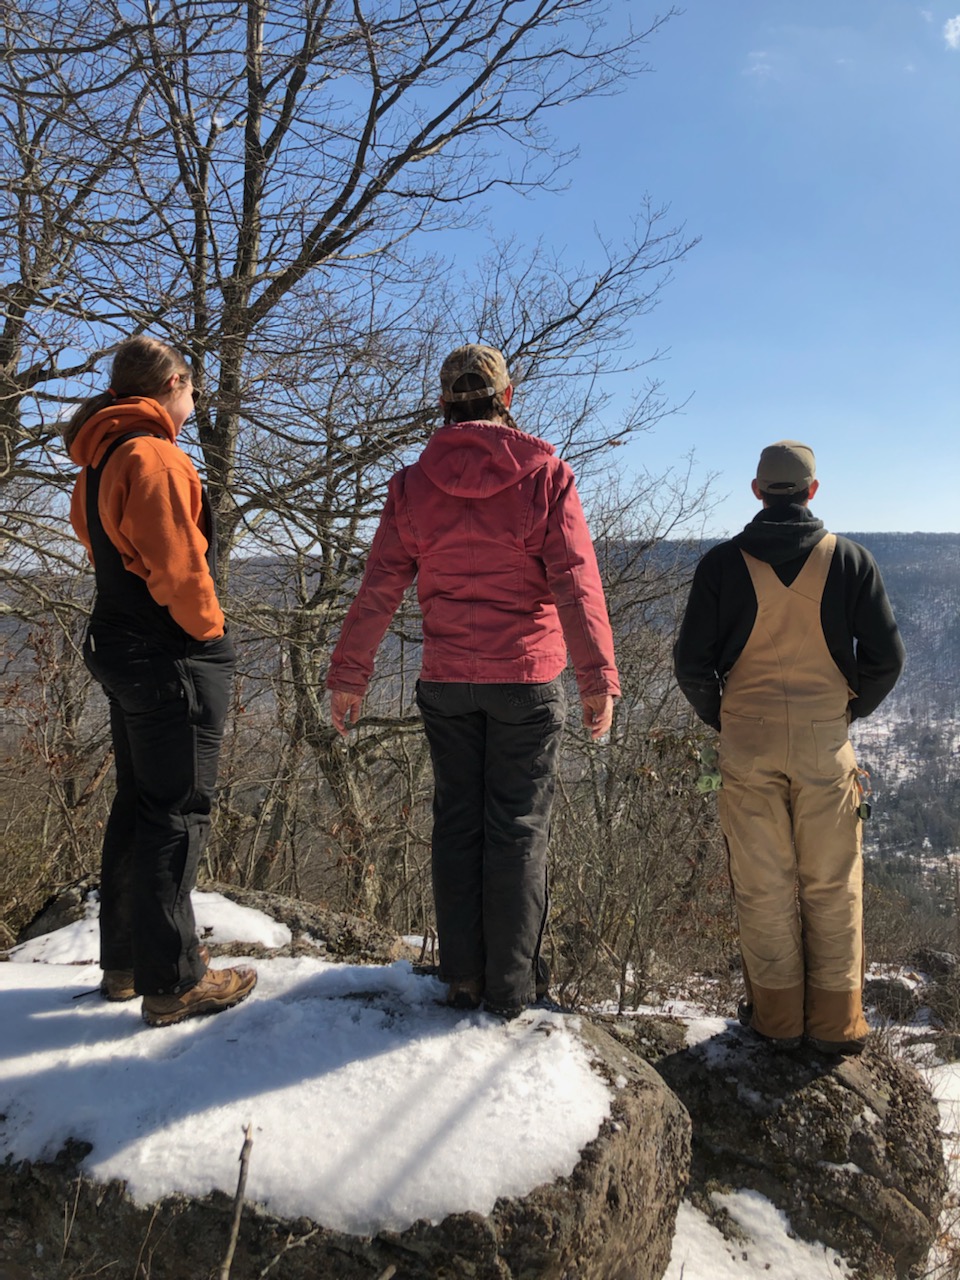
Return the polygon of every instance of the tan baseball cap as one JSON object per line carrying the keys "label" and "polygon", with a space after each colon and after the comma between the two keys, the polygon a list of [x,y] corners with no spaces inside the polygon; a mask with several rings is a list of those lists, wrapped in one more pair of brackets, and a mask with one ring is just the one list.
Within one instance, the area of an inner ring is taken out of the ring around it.
{"label": "tan baseball cap", "polygon": [[792,494],[808,489],[815,478],[816,468],[814,451],[807,445],[794,440],[783,440],[763,448],[757,468],[756,481],[761,492],[773,494]]}
{"label": "tan baseball cap", "polygon": [[[511,380],[503,355],[496,349],[480,344],[465,344],[454,351],[444,360],[440,374],[442,400],[449,403],[489,398],[509,387]],[[477,375],[483,379],[483,385],[472,389],[455,391],[455,385],[462,376],[469,373]]]}

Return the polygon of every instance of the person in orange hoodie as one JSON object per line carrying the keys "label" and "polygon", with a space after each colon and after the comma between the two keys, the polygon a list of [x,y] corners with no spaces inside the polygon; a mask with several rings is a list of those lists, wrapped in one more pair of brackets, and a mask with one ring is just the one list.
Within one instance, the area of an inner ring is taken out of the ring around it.
{"label": "person in orange hoodie", "polygon": [[193,462],[175,443],[195,401],[191,368],[178,352],[156,339],[137,335],[115,349],[109,389],[81,403],[63,433],[71,459],[82,467],[71,502],[71,521],[95,568],[96,596],[84,643],[84,662],[107,695],[115,758],[116,790],[103,840],[100,920],[102,995],[110,1001],[142,997],[142,1017],[149,1025],[160,1026],[231,1007],[246,997],[257,983],[253,968],[211,969],[197,937],[190,895],[208,833],[219,755],[236,662],[217,594],[215,528],[211,509]]}

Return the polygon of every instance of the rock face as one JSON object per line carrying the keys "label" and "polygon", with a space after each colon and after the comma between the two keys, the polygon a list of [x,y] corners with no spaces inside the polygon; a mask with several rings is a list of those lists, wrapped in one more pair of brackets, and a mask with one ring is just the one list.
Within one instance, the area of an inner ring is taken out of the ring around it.
{"label": "rock face", "polygon": [[[659,1280],[669,1261],[677,1210],[690,1165],[690,1120],[683,1106],[647,1062],[585,1019],[581,1034],[593,1052],[595,1067],[615,1090],[611,1114],[570,1175],[520,1198],[499,1200],[488,1217],[475,1213],[454,1214],[437,1224],[421,1221],[402,1232],[362,1237],[331,1231],[312,1221],[285,1222],[245,1206],[231,1275],[242,1280],[265,1274],[288,1280],[376,1280],[394,1266],[397,1280]],[[56,1161],[0,1165],[0,1280],[22,1273],[38,1280],[107,1269],[119,1275],[139,1275],[145,1258],[151,1280],[196,1280],[217,1274],[229,1236],[233,1204],[223,1193],[196,1200],[173,1196],[149,1208],[133,1205],[120,1184],[95,1185],[78,1168],[90,1147],[68,1141]],[[403,950],[397,938],[369,922],[271,894],[210,885],[239,904],[261,910],[292,928],[294,942],[270,955],[302,953],[352,963],[389,962]],[[21,940],[80,919],[94,882],[85,881],[49,903]],[[213,946],[214,954],[229,954],[228,946]],[[64,1221],[70,1221],[69,1239],[64,1247]]]}
{"label": "rock face", "polygon": [[799,1235],[828,1244],[844,1254],[864,1280],[906,1280],[925,1257],[934,1240],[946,1182],[938,1113],[927,1089],[912,1067],[869,1045],[861,1058],[829,1059],[808,1050],[776,1054],[743,1029],[735,1026],[695,1047],[663,1055],[655,1067],[686,1105],[693,1123],[694,1139],[691,1189],[695,1200],[709,1210],[709,1191],[745,1187],[759,1191],[786,1212]]}
{"label": "rock face", "polygon": [[30,923],[22,929],[16,940],[21,943],[57,930],[84,918],[85,910],[85,902],[89,893],[99,890],[99,879],[93,876],[87,876],[60,890],[48,900]]}
{"label": "rock face", "polygon": [[[405,953],[403,945],[397,936],[373,922],[348,914],[330,911],[322,907],[269,892],[257,891],[219,883],[209,883],[200,887],[219,893],[239,905],[261,911],[288,926],[295,937],[290,951],[342,963],[389,963]],[[297,947],[298,936],[305,933],[319,945],[307,948]],[[283,955],[287,949],[269,952],[269,955]]]}
{"label": "rock face", "polygon": [[[263,947],[244,947],[244,954],[282,955],[305,954],[343,963],[389,963],[404,953],[404,946],[396,936],[373,922],[272,893],[252,890],[209,881],[200,886],[201,890],[217,892],[240,905],[261,911],[288,926],[295,938],[290,946],[267,952]],[[57,930],[84,918],[87,896],[99,889],[97,877],[88,876],[62,890],[48,901],[37,915],[21,932],[17,940],[21,943]],[[210,948],[214,956],[228,952],[229,948],[214,946]],[[314,945],[304,944],[303,935],[307,936]]]}
{"label": "rock face", "polygon": [[[651,1068],[626,1051],[603,1031],[585,1023],[583,1034],[595,1052],[597,1066],[616,1086],[613,1112],[569,1176],[536,1189],[524,1198],[499,1200],[488,1218],[475,1213],[454,1214],[436,1225],[420,1221],[404,1232],[361,1237],[326,1230],[310,1221],[286,1222],[245,1207],[232,1273],[239,1280],[265,1273],[292,1280],[376,1280],[393,1264],[400,1280],[660,1280],[669,1260],[677,1209],[689,1166],[691,1128],[684,1108]],[[217,1195],[194,1201],[174,1196],[149,1209],[133,1206],[119,1185],[97,1186],[79,1177],[77,1167],[87,1148],[69,1143],[54,1163],[0,1166],[0,1219],[6,1225],[0,1245],[0,1276],[24,1266],[33,1280],[65,1276],[64,1265],[82,1265],[84,1275],[110,1264],[117,1274],[138,1275],[138,1260],[149,1256],[151,1280],[187,1280],[216,1274],[228,1240],[232,1206],[227,1196]],[[72,1225],[62,1265],[65,1205]]]}
{"label": "rock face", "polygon": [[882,1018],[897,1022],[908,1022],[917,1013],[921,1002],[917,991],[906,982],[899,979],[886,977],[867,980],[864,985],[863,996],[864,1005],[874,1010]]}

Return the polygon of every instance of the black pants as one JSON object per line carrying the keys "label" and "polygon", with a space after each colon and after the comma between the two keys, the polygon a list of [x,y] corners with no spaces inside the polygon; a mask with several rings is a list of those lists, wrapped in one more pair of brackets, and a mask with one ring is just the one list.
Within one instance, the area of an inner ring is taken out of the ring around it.
{"label": "black pants", "polygon": [[486,1001],[501,1007],[520,1007],[533,998],[537,960],[547,913],[547,849],[561,735],[565,716],[565,695],[559,679],[545,684],[482,684],[418,682],[417,697],[431,751],[435,780],[432,867],[442,980],[484,978]]}
{"label": "black pants", "polygon": [[208,642],[185,641],[182,654],[171,653],[146,637],[92,621],[84,646],[85,664],[105,690],[109,703],[117,786],[103,841],[101,885],[101,966],[105,969],[132,969],[138,994],[178,994],[197,984],[203,974],[190,895],[195,884],[199,859],[207,840],[221,744],[235,665],[232,644],[228,637]]}

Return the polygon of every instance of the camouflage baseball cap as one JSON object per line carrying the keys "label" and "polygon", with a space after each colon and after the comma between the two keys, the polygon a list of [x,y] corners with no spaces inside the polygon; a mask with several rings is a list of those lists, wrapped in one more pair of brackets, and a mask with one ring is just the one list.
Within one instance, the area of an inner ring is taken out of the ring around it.
{"label": "camouflage baseball cap", "polygon": [[763,449],[758,465],[756,479],[760,491],[764,493],[789,495],[808,489],[816,475],[815,455],[808,445],[792,440],[782,440]]}
{"label": "camouflage baseball cap", "polygon": [[[467,344],[454,350],[444,361],[440,373],[442,399],[447,403],[489,398],[505,390],[511,381],[503,355],[496,349],[480,344]],[[483,379],[483,386],[465,390],[454,390],[456,383],[464,374],[475,374]]]}

